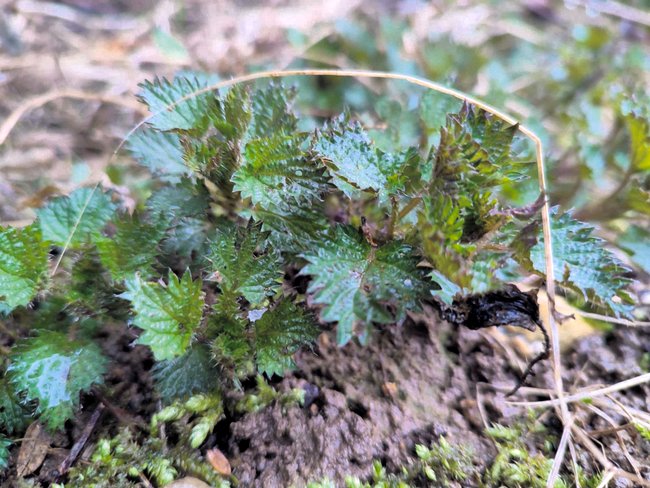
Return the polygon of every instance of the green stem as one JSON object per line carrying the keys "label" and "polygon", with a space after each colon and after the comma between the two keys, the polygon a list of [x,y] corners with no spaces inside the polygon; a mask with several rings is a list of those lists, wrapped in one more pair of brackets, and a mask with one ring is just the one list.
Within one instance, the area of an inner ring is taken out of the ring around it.
{"label": "green stem", "polygon": [[387,240],[391,240],[393,239],[395,227],[398,215],[397,210],[397,202],[395,197],[391,197],[391,213],[390,218],[388,223],[387,236]]}
{"label": "green stem", "polygon": [[399,222],[410,213],[413,209],[417,207],[422,200],[422,198],[418,196],[419,197],[414,197],[398,214],[396,222]]}

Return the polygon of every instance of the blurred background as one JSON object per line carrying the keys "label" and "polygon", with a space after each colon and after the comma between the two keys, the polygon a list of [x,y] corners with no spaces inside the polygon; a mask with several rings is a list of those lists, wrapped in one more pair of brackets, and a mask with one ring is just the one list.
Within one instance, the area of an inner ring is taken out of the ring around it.
{"label": "blurred background", "polygon": [[[650,143],[648,137],[650,103],[650,1],[564,0],[487,1],[357,0],[182,1],[120,0],[69,0],[65,1],[3,0],[0,5],[0,223],[18,225],[32,221],[33,211],[46,197],[99,181],[126,196],[147,184],[125,150],[113,155],[123,137],[146,113],[135,97],[142,81],[190,70],[205,83],[257,70],[296,67],[363,68],[418,75],[464,90],[515,116],[537,132],[545,142],[553,202],[598,225],[600,235],[615,245],[617,254],[646,281],[650,268]],[[299,88],[301,108],[324,117],[346,105],[358,110],[371,106],[383,121],[400,129],[388,144],[401,146],[421,92],[400,84],[325,78],[292,80]],[[536,194],[536,182],[517,188],[525,200]],[[639,289],[642,301],[650,301]]]}

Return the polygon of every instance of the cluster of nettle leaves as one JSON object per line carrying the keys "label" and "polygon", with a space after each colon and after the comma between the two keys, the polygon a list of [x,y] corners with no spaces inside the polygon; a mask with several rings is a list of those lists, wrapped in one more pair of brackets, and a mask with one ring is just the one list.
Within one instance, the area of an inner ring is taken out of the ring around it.
{"label": "cluster of nettle leaves", "polygon": [[[515,208],[497,199],[500,186],[529,174],[532,162],[515,151],[517,128],[466,104],[449,114],[437,94],[426,95],[420,106],[424,145],[390,153],[379,149],[362,126],[347,113],[327,121],[314,131],[303,131],[292,107],[295,92],[275,83],[259,90],[237,86],[222,94],[206,93],[169,108],[169,104],[201,87],[197,79],[181,77],[144,84],[141,97],[154,115],[147,126],[129,140],[131,154],[157,178],[154,192],[129,214],[118,195],[95,188],[80,188],[68,196],[54,198],[38,211],[35,222],[24,228],[0,228],[0,303],[6,324],[29,325],[29,334],[12,348],[0,386],[0,430],[9,435],[19,432],[34,412],[51,428],[59,428],[73,415],[81,393],[102,382],[108,361],[96,339],[98,328],[127,322],[141,331],[137,342],[150,347],[157,362],[154,371],[160,393],[165,401],[233,384],[253,374],[280,375],[292,366],[292,354],[315,337],[318,323],[336,323],[338,341],[342,346],[355,336],[365,340],[373,324],[399,323],[426,300],[452,301],[454,294],[487,291],[525,274],[543,275],[544,261],[540,216],[533,207]],[[556,265],[561,287],[597,308],[620,316],[630,313],[624,270],[586,225],[556,211],[553,225]]]}

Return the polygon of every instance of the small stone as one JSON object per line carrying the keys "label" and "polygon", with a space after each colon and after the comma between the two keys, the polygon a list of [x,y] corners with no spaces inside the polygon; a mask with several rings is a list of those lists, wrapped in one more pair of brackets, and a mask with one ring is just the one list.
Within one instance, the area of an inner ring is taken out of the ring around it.
{"label": "small stone", "polygon": [[230,464],[228,460],[224,454],[217,448],[213,448],[206,452],[206,457],[209,462],[216,472],[224,476],[230,476],[232,472]]}
{"label": "small stone", "polygon": [[164,488],[210,488],[210,485],[199,479],[192,477],[186,477],[175,481],[165,486]]}

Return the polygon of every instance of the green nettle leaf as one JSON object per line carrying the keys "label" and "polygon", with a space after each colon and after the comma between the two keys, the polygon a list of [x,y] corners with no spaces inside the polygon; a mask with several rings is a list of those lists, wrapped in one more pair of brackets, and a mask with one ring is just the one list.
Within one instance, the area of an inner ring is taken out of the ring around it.
{"label": "green nettle leaf", "polygon": [[219,365],[225,374],[236,382],[241,378],[248,376],[254,373],[254,353],[253,346],[248,338],[250,330],[246,321],[236,316],[232,315],[232,310],[231,314],[219,313],[212,317],[215,327],[215,331],[218,331],[218,335],[211,345],[211,352],[214,359]]}
{"label": "green nettle leaf", "polygon": [[192,259],[194,255],[203,256],[209,229],[206,221],[209,208],[208,196],[204,188],[184,178],[180,183],[159,189],[147,200],[146,205],[152,218],[153,226],[162,225],[169,227],[167,233],[160,246],[162,253],[157,259],[165,266],[183,269],[189,267],[194,270],[194,265],[203,265],[202,261],[194,263]]}
{"label": "green nettle leaf", "polygon": [[107,194],[96,188],[82,188],[74,191],[68,196],[55,198],[43,208],[37,210],[38,219],[44,239],[56,245],[74,249],[86,243],[90,236],[98,235],[113,214],[116,208]]}
{"label": "green nettle leaf", "polygon": [[[468,287],[472,277],[468,275],[468,266],[466,259],[473,248],[471,244],[461,242],[465,222],[462,216],[462,207],[450,197],[445,197],[442,193],[437,195],[427,196],[423,199],[423,209],[418,214],[418,219],[423,249],[426,256],[441,277],[462,287]],[[441,287],[445,287],[445,283],[435,278],[434,279]]]}
{"label": "green nettle leaf", "polygon": [[137,343],[150,346],[154,355],[157,360],[166,360],[184,354],[190,344],[194,330],[200,325],[204,303],[201,280],[192,281],[190,273],[186,272],[180,280],[176,275],[170,272],[167,286],[157,283],[144,282],[137,274],[125,282],[127,291],[119,296],[130,301],[136,314],[132,324],[144,330]]}
{"label": "green nettle leaf", "polygon": [[212,244],[209,259],[212,264],[212,269],[216,274],[216,278],[223,292],[242,296],[254,307],[262,303],[266,297],[273,295],[279,287],[282,279],[282,272],[280,256],[265,243],[265,234],[260,231],[258,225],[251,225],[246,229],[237,228],[231,225],[223,227]]}
{"label": "green nettle leaf", "polygon": [[205,87],[205,81],[200,79],[189,77],[177,77],[170,81],[164,78],[151,81],[146,81],[140,85],[142,91],[137,95],[148,107],[153,116],[148,122],[152,127],[161,131],[201,129],[205,126],[207,119],[207,108],[212,96],[209,92],[180,101],[183,98]]}
{"label": "green nettle leaf", "polygon": [[[525,164],[512,156],[511,151],[517,126],[508,124],[482,110],[476,110],[466,103],[458,114],[448,114],[445,127],[441,129],[440,143],[432,155],[434,159],[433,177],[431,181],[431,189],[444,192],[456,199],[462,198],[470,202],[474,196],[484,193],[490,195],[496,191],[499,185],[524,178],[521,172]],[[488,198],[489,210],[497,204],[494,200]]]}
{"label": "green nettle leaf", "polygon": [[277,135],[253,140],[246,145],[241,166],[233,175],[234,191],[240,192],[242,198],[250,198],[252,204],[271,211],[281,207],[277,204],[282,201],[289,202],[295,205],[308,204],[318,201],[326,183],[323,173],[323,168],[319,168],[314,161],[306,157],[304,147],[305,135]]}
{"label": "green nettle leaf", "polygon": [[249,88],[242,86],[236,86],[229,89],[224,95],[213,98],[209,107],[209,118],[212,125],[226,141],[239,141],[244,138],[247,131],[250,125],[253,114],[251,108],[251,94]]}
{"label": "green nettle leaf", "polygon": [[15,307],[27,305],[33,297],[46,277],[48,266],[48,255],[49,247],[42,239],[41,232],[37,225],[33,224],[21,229],[8,227],[4,228],[0,226],[0,305],[7,306],[7,311],[12,311]]}
{"label": "green nettle leaf", "polygon": [[30,421],[29,413],[18,397],[12,384],[6,378],[0,380],[0,430],[9,434],[13,434],[21,431],[26,428]]}
{"label": "green nettle leaf", "polygon": [[151,268],[157,254],[157,245],[164,235],[165,229],[161,222],[151,224],[145,221],[137,214],[131,216],[124,214],[114,222],[115,228],[115,234],[111,237],[102,236],[95,239],[97,248],[102,265],[109,271],[114,280],[121,281],[131,276],[137,271],[146,278],[152,274]]}
{"label": "green nettle leaf", "polygon": [[140,164],[148,169],[155,175],[160,177],[163,181],[167,181],[173,183],[180,181],[183,176],[189,175],[189,171],[185,166],[183,162],[183,150],[179,136],[173,133],[163,132],[148,128],[134,133],[129,139],[127,143],[127,147],[133,156]]}
{"label": "green nettle leaf", "polygon": [[[208,229],[204,220],[196,218],[184,218],[173,226],[167,234],[160,247],[163,253],[159,258],[160,262],[165,264],[165,266],[178,268],[185,258],[190,262],[186,265],[193,269],[193,263],[201,267],[204,263],[204,255],[207,250],[208,240]],[[194,262],[193,256],[198,256]]]}
{"label": "green nettle leaf", "polygon": [[69,339],[65,334],[43,330],[38,336],[23,341],[14,348],[8,370],[11,379],[16,389],[23,393],[28,401],[38,401],[37,412],[42,420],[53,430],[62,427],[65,421],[73,416],[75,410],[79,403],[79,392],[86,391],[94,384],[102,383],[107,361],[96,345]]}
{"label": "green nettle leaf", "polygon": [[650,230],[639,226],[633,225],[628,228],[624,234],[620,236],[618,244],[628,253],[636,264],[647,273],[650,274]]}
{"label": "green nettle leaf", "polygon": [[417,111],[406,107],[400,102],[391,98],[389,95],[378,99],[374,107],[378,118],[378,125],[382,126],[381,129],[369,129],[368,132],[374,143],[379,148],[386,152],[398,151],[402,148],[419,144],[421,133],[420,117]]}
{"label": "green nettle leaf", "polygon": [[417,268],[418,259],[412,247],[399,241],[394,241],[379,247],[372,247],[354,227],[338,226],[332,238],[317,243],[301,256],[309,262],[300,273],[313,276],[308,291],[314,293],[315,303],[325,305],[321,315],[324,321],[338,321],[337,337],[340,344],[348,342],[355,331],[355,324],[386,323],[403,320],[407,310],[417,310],[420,301],[428,292],[423,270]]}
{"label": "green nettle leaf", "polygon": [[205,345],[196,344],[181,356],[172,359],[159,362],[155,364],[152,371],[156,384],[156,388],[165,403],[169,403],[177,399],[184,399],[196,394],[207,393],[217,388],[218,373],[211,360],[209,350]]}
{"label": "green nettle leaf", "polygon": [[[511,154],[517,126],[512,126],[481,110],[476,110],[465,103],[459,113],[447,115],[445,126],[440,128],[440,141],[436,149],[431,152],[433,171],[429,184],[428,194],[424,196],[422,208],[418,214],[418,225],[425,256],[444,279],[434,279],[444,290],[447,280],[474,293],[477,269],[470,260],[476,248],[475,243],[487,234],[505,224],[508,219],[498,213],[500,205],[495,195],[503,184],[523,178],[522,171],[524,163]],[[440,296],[446,300],[450,296]]]}
{"label": "green nettle leaf", "polygon": [[[71,272],[64,299],[66,303],[62,306],[60,311],[82,320],[89,314],[95,316],[105,313],[110,309],[116,311],[115,289],[111,285],[110,278],[102,267],[97,254],[94,249],[74,257]],[[53,324],[48,324],[42,319],[41,324],[50,331],[56,320],[56,315],[53,310],[45,310],[43,316],[51,316]],[[55,308],[55,300],[50,300],[46,308]],[[40,303],[39,312],[44,304]]]}
{"label": "green nettle leaf", "polygon": [[440,290],[431,290],[431,294],[445,302],[446,304],[451,305],[456,295],[464,290],[455,283],[451,281],[442,273],[436,270],[436,271],[431,272],[430,276],[434,282],[440,286]]}
{"label": "green nettle leaf", "polygon": [[266,311],[255,323],[255,338],[256,360],[258,371],[270,377],[274,374],[282,376],[284,372],[295,367],[292,356],[302,345],[310,343],[316,336],[317,330],[311,318],[303,312],[304,311],[289,300],[285,299],[281,302],[271,311]]}
{"label": "green nettle leaf", "polygon": [[245,88],[239,86],[231,89],[224,95],[212,98],[207,109],[208,113],[207,132],[201,132],[201,137],[183,138],[184,158],[186,166],[191,170],[204,177],[215,187],[214,197],[227,200],[232,198],[232,186],[231,179],[234,172],[239,166],[243,147],[243,140],[251,122],[250,99],[250,92]]}
{"label": "green nettle leaf", "polygon": [[250,138],[257,138],[270,137],[280,133],[287,135],[296,132],[297,119],[291,108],[296,95],[296,89],[288,89],[279,83],[272,83],[264,89],[255,90],[251,97],[253,118],[252,124],[248,132]]}
{"label": "green nettle leaf", "polygon": [[9,467],[9,459],[10,455],[9,448],[12,444],[11,440],[7,438],[0,434],[0,471],[1,471]]}
{"label": "green nettle leaf", "polygon": [[[603,240],[593,235],[594,228],[571,217],[568,212],[559,216],[554,215],[551,224],[553,240],[553,250],[556,279],[561,286],[576,293],[579,297],[593,306],[612,312],[617,316],[629,316],[632,309],[632,301],[625,289],[631,280],[624,276],[629,270],[615,258],[613,254],[603,247]],[[541,275],[545,273],[544,239],[539,226],[528,226],[516,240],[530,243],[530,262],[521,251],[517,257],[519,261]],[[530,233],[537,232],[536,238]]]}
{"label": "green nettle leaf", "polygon": [[323,160],[328,168],[334,184],[339,189],[349,198],[360,198],[363,191],[371,191],[379,195],[380,200],[384,200],[389,196],[398,192],[403,188],[403,181],[401,173],[405,164],[412,155],[410,151],[396,154],[388,154],[376,148],[365,131],[358,123],[350,124],[345,114],[335,119],[323,129],[313,144],[313,151],[315,156]]}
{"label": "green nettle leaf", "polygon": [[165,222],[170,224],[181,219],[189,217],[205,217],[209,207],[208,196],[204,188],[200,186],[188,179],[184,178],[179,183],[172,185],[163,187],[153,193],[151,197],[146,201],[146,206],[152,216],[161,216]]}

